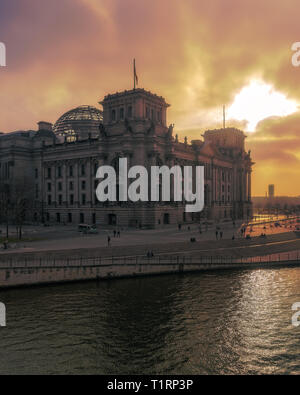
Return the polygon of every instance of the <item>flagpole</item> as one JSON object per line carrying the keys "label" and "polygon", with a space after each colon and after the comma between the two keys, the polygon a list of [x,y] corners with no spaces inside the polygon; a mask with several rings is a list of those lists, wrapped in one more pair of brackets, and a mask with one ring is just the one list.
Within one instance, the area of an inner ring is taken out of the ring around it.
{"label": "flagpole", "polygon": [[134,91],[136,88],[136,76],[135,78],[136,72],[135,73],[136,68],[135,63],[135,59],[134,57],[133,64],[133,70],[134,84]]}

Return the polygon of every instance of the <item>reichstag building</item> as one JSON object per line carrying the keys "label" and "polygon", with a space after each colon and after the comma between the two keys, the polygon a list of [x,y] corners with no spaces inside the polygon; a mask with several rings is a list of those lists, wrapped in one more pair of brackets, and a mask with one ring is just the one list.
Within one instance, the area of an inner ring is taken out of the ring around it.
{"label": "reichstag building", "polygon": [[[90,106],[81,106],[71,110],[60,117],[54,125],[47,122],[38,122],[38,130],[19,131],[0,134],[0,171],[2,184],[9,185],[20,179],[27,180],[27,190],[33,203],[33,209],[26,213],[26,221],[35,222],[75,224],[82,223],[128,227],[156,228],[165,225],[223,219],[230,220],[249,217],[252,213],[251,194],[251,173],[253,164],[249,152],[245,152],[245,134],[236,128],[229,128],[207,131],[197,140],[181,142],[173,132],[173,125],[167,126],[167,104],[164,98],[142,89],[135,89],[105,96],[101,104],[103,110]],[[185,202],[98,202],[95,193],[99,180],[95,179],[98,166],[105,165],[118,166],[119,158],[128,158],[128,166],[142,165],[148,169],[155,165],[179,166],[203,165],[205,169],[205,209],[200,213],[185,213]]]}

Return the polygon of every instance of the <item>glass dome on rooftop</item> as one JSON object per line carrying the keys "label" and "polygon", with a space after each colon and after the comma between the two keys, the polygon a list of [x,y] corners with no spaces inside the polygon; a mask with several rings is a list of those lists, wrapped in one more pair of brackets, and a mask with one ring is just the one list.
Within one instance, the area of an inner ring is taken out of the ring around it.
{"label": "glass dome on rooftop", "polygon": [[94,136],[99,134],[99,127],[103,120],[103,114],[100,110],[95,107],[87,105],[83,105],[69,111],[62,115],[57,121],[54,125],[53,130],[56,135],[61,136],[66,136],[69,140],[73,138],[74,139],[79,136],[82,137],[86,137],[89,135]]}

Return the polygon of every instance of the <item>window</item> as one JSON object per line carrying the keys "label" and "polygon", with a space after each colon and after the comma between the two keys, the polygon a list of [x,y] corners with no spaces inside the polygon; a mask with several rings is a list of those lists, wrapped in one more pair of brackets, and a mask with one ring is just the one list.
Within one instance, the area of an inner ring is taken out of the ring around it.
{"label": "window", "polygon": [[69,168],[69,176],[72,177],[73,177],[73,168],[72,164]]}
{"label": "window", "polygon": [[59,224],[61,220],[61,218],[60,213],[56,213],[56,220]]}
{"label": "window", "polygon": [[61,191],[62,191],[62,184],[60,181],[58,184],[58,190]]}
{"label": "window", "polygon": [[84,214],[82,213],[80,213],[80,223],[84,223]]}
{"label": "window", "polygon": [[50,215],[47,211],[46,216],[46,221],[49,222],[50,220]]}
{"label": "window", "polygon": [[95,192],[98,186],[98,180],[95,180],[94,182],[94,186]]}
{"label": "window", "polygon": [[72,191],[74,189],[74,185],[72,181],[70,181],[69,185],[69,189]]}
{"label": "window", "polygon": [[154,111],[152,108],[151,113],[151,119],[154,120],[155,118]]}
{"label": "window", "polygon": [[57,169],[57,174],[59,178],[62,177],[61,171],[61,167],[59,166]]}
{"label": "window", "polygon": [[127,116],[128,118],[132,118],[132,106],[129,106],[127,110]]}
{"label": "window", "polygon": [[94,212],[92,215],[92,223],[95,224],[96,224],[96,215]]}
{"label": "window", "polygon": [[4,163],[4,170],[3,174],[4,172],[4,177],[5,179],[9,178],[9,165],[8,163]]}
{"label": "window", "polygon": [[124,118],[124,108],[120,108],[120,120],[123,120]]}
{"label": "window", "polygon": [[47,168],[47,178],[51,178],[51,168],[49,168],[51,167]]}
{"label": "window", "polygon": [[74,203],[74,196],[72,193],[70,196],[70,204],[73,205]]}
{"label": "window", "polygon": [[81,176],[84,176],[85,174],[85,166],[83,163],[81,166]]}
{"label": "window", "polygon": [[98,168],[98,163],[95,163],[94,166],[94,176],[96,176]]}
{"label": "window", "polygon": [[84,194],[82,194],[82,204],[85,205],[86,203],[86,195]]}
{"label": "window", "polygon": [[8,163],[5,163],[4,166],[4,174],[5,174],[4,178],[7,179],[9,178],[9,167]]}
{"label": "window", "polygon": [[48,192],[52,191],[51,190],[51,183],[48,183],[47,186]]}
{"label": "window", "polygon": [[158,112],[157,110],[157,119],[160,123],[162,119],[162,113],[160,109]]}
{"label": "window", "polygon": [[114,108],[111,112],[111,121],[113,121],[113,123],[116,119],[116,111]]}
{"label": "window", "polygon": [[71,223],[72,223],[72,213],[68,213],[68,222]]}
{"label": "window", "polygon": [[59,198],[59,205],[62,205],[62,196],[60,193]]}
{"label": "window", "polygon": [[38,176],[38,170],[36,167],[35,172],[35,177],[37,180]]}
{"label": "window", "polygon": [[86,183],[87,182],[83,181],[82,180],[81,185],[82,190],[85,190],[86,188]]}
{"label": "window", "polygon": [[51,199],[51,195],[48,195],[48,205],[51,205],[52,201]]}
{"label": "window", "polygon": [[150,116],[150,111],[149,107],[146,107],[146,118],[148,118],[149,120]]}

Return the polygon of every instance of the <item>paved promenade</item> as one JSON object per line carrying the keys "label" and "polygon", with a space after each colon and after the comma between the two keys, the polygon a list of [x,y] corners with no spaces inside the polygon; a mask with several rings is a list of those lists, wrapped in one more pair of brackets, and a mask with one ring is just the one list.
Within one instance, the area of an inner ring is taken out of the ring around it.
{"label": "paved promenade", "polygon": [[[135,231],[122,233],[120,238],[115,238],[111,235],[111,243],[109,247],[107,245],[107,234],[103,235],[85,236],[48,240],[44,242],[34,242],[28,247],[7,250],[0,253],[0,262],[6,262],[9,260],[23,260],[27,257],[43,258],[47,257],[51,258],[56,257],[90,257],[99,256],[103,257],[118,256],[129,256],[146,255],[147,251],[151,250],[156,255],[178,255],[182,254],[196,256],[219,256],[246,257],[261,256],[300,250],[300,238],[295,232],[291,231],[280,232],[274,231],[265,238],[254,236],[249,240],[242,237],[236,237],[234,241],[230,237],[226,237],[226,233],[231,234],[232,229],[224,230],[225,237],[217,240],[215,235],[209,234],[213,232],[211,231],[204,234],[199,234],[196,229],[176,231],[173,228],[173,233],[164,231]],[[195,243],[189,240],[194,237]]]}
{"label": "paved promenade", "polygon": [[[168,273],[179,273],[205,270],[258,268],[267,267],[290,267],[300,264],[300,234],[294,231],[298,224],[287,224],[283,226],[272,224],[250,225],[244,233],[245,225],[234,226],[228,223],[200,231],[199,226],[187,226],[181,229],[169,227],[164,229],[150,231],[142,230],[121,230],[120,237],[114,237],[113,230],[103,230],[97,235],[78,235],[74,228],[46,229],[40,229],[39,235],[40,240],[22,245],[17,249],[11,248],[0,253],[0,288],[61,282],[107,279],[122,277],[130,277]],[[27,237],[30,232],[35,233],[37,229],[28,229]],[[111,244],[107,245],[107,235],[111,238]],[[268,235],[262,237],[261,230]],[[154,255],[149,256],[150,250]],[[74,236],[70,237],[72,231]]]}

